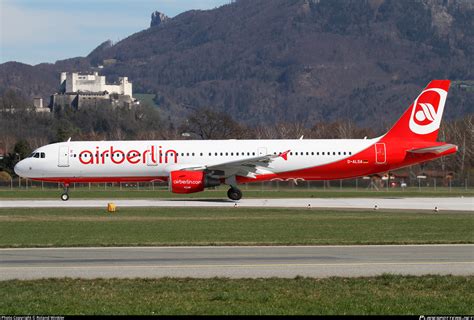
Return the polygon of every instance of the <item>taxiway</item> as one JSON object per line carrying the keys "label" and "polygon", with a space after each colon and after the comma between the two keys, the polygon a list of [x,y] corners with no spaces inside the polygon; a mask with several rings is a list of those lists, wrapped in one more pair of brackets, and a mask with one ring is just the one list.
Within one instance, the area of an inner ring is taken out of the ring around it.
{"label": "taxiway", "polygon": [[470,275],[474,274],[474,245],[395,245],[345,246],[295,246],[215,247],[117,247],[83,248],[48,248],[0,249],[0,280],[74,277],[83,278],[129,278],[184,277],[203,278],[218,277],[241,278],[262,278],[273,277],[292,278],[297,276],[320,277],[341,276],[346,277],[373,276],[385,273],[412,275],[437,274]]}

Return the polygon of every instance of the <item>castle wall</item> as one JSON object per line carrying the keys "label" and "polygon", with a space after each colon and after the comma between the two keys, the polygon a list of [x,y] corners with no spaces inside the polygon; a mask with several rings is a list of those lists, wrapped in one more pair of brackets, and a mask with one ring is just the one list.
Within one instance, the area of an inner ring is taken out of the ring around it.
{"label": "castle wall", "polygon": [[127,77],[123,77],[119,79],[119,84],[106,84],[106,80],[105,76],[99,76],[97,72],[91,75],[84,75],[76,73],[61,73],[61,84],[65,82],[65,93],[86,92],[102,92],[106,91],[111,94],[115,93],[132,97],[132,83],[129,82]]}

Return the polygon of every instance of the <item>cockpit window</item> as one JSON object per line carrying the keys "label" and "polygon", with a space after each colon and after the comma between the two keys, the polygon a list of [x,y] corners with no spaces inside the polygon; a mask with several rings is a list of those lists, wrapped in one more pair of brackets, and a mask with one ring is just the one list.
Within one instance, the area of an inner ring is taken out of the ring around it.
{"label": "cockpit window", "polygon": [[44,160],[45,156],[45,153],[43,152],[35,152],[31,154],[27,157],[30,158],[43,158]]}

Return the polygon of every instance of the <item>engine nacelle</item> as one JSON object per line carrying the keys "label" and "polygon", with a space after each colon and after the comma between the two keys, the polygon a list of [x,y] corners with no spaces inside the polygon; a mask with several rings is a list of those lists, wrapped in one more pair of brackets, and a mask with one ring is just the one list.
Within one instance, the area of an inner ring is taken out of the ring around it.
{"label": "engine nacelle", "polygon": [[211,187],[219,186],[221,184],[219,179],[208,176],[205,172],[201,171],[172,171],[170,174],[170,178],[169,183],[172,193],[179,193],[183,194],[199,192],[204,190],[204,188]]}

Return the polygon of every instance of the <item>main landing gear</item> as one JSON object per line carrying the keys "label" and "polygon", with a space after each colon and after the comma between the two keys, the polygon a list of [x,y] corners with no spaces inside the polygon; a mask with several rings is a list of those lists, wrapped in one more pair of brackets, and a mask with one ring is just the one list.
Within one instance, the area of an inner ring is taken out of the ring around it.
{"label": "main landing gear", "polygon": [[63,201],[67,201],[69,198],[69,185],[70,184],[66,183],[64,185],[64,192],[61,196],[61,200]]}
{"label": "main landing gear", "polygon": [[241,190],[235,187],[232,187],[228,190],[227,194],[229,198],[230,199],[236,201],[241,199],[242,198],[242,194]]}

